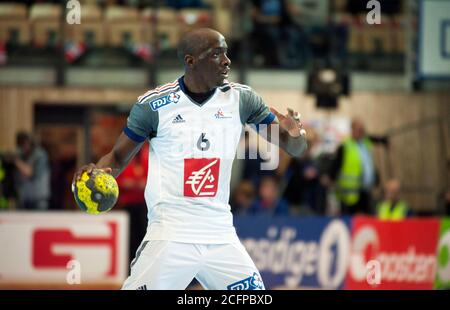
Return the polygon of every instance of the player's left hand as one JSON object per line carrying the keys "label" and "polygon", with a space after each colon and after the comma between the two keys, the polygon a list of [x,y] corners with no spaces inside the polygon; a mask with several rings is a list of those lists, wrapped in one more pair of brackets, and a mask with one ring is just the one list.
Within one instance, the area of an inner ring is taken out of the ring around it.
{"label": "player's left hand", "polygon": [[287,109],[288,113],[284,115],[278,112],[275,108],[271,107],[270,110],[278,119],[279,124],[283,128],[288,132],[290,136],[296,138],[300,136],[305,136],[307,132],[303,129],[303,125],[300,121],[301,116],[298,112],[294,112],[293,110],[289,108]]}

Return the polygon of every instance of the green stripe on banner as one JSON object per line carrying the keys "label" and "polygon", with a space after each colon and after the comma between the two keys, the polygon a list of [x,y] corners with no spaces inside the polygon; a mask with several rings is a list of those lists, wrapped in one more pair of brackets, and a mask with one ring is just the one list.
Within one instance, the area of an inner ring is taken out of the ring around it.
{"label": "green stripe on banner", "polygon": [[450,218],[445,218],[441,220],[438,248],[437,251],[437,261],[435,283],[435,289],[450,289]]}

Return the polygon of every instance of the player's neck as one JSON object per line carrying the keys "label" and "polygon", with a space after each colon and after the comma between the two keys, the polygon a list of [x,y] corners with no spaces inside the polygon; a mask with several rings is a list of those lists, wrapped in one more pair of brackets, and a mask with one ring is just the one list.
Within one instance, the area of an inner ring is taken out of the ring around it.
{"label": "player's neck", "polygon": [[212,90],[212,89],[207,86],[200,78],[198,78],[192,74],[190,74],[186,72],[183,78],[184,83],[186,87],[190,92],[199,94],[204,93],[206,93]]}

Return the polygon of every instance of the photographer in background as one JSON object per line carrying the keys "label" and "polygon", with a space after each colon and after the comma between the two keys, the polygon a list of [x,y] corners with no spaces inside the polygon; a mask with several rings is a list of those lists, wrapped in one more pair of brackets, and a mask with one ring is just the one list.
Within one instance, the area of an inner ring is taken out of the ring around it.
{"label": "photographer in background", "polygon": [[18,150],[15,155],[9,156],[8,161],[12,162],[16,168],[15,175],[15,185],[18,196],[18,208],[28,210],[44,210],[48,209],[50,194],[50,170],[48,156],[45,150],[36,144],[32,137],[28,134],[24,132],[19,132],[16,137],[16,143]]}

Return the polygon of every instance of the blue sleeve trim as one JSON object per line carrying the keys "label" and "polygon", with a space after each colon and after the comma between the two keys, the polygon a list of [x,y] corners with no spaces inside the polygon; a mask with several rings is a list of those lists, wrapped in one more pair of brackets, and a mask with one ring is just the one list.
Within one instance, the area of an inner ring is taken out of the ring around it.
{"label": "blue sleeve trim", "polygon": [[141,143],[145,141],[146,137],[143,137],[136,134],[130,129],[127,127],[125,127],[123,131],[130,139],[136,142]]}
{"label": "blue sleeve trim", "polygon": [[265,119],[264,119],[258,124],[267,124],[267,125],[272,123],[274,120],[275,119],[275,115],[271,112],[270,112]]}

